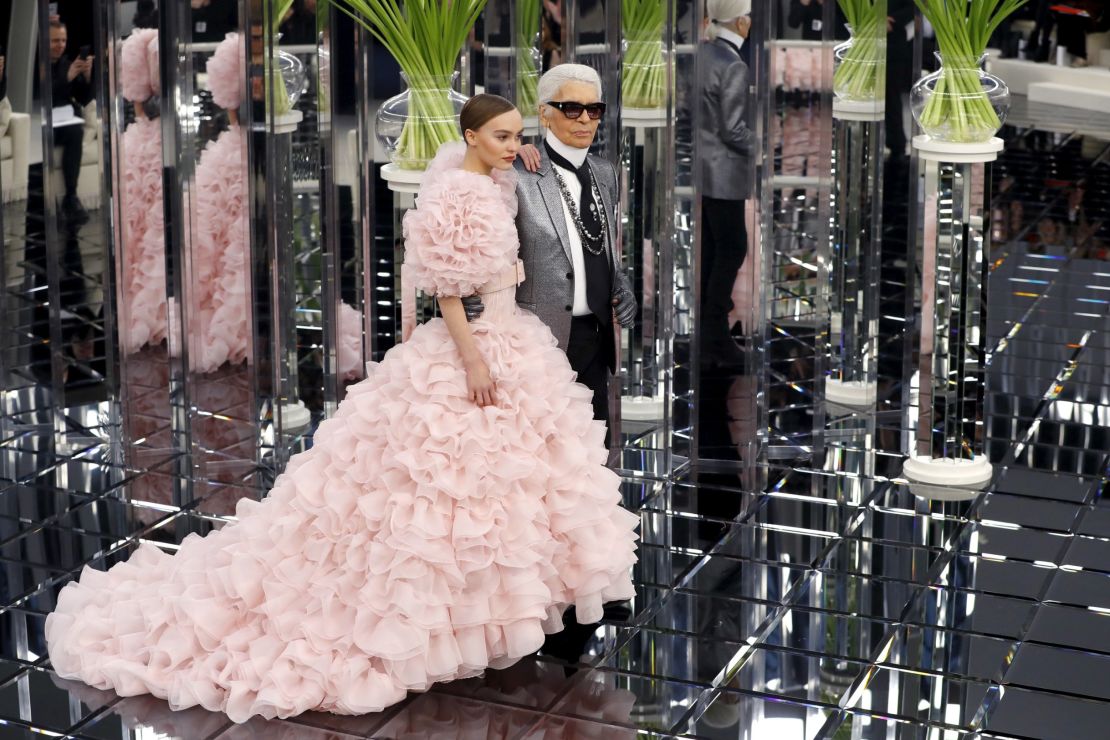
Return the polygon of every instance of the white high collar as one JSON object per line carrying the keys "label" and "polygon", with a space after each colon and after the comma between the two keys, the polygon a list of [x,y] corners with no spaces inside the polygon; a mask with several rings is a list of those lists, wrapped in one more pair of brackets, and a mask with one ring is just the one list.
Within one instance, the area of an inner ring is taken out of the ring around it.
{"label": "white high collar", "polygon": [[745,41],[743,37],[731,30],[722,26],[718,26],[717,31],[717,38],[731,42],[738,49],[742,48]]}
{"label": "white high collar", "polygon": [[[580,168],[588,155],[588,148],[583,148],[573,147],[562,142],[558,138],[550,129],[548,129],[545,140],[548,145],[577,168]],[[556,112],[556,115],[561,115],[561,113]]]}

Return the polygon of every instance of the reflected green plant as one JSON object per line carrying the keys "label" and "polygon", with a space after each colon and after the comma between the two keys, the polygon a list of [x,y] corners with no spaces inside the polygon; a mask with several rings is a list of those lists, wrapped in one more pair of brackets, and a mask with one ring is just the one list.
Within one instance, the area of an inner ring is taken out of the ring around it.
{"label": "reflected green plant", "polygon": [[665,0],[621,0],[622,30],[626,44],[622,61],[622,105],[629,108],[649,109],[662,107],[665,102],[666,82],[663,37],[666,14]]}

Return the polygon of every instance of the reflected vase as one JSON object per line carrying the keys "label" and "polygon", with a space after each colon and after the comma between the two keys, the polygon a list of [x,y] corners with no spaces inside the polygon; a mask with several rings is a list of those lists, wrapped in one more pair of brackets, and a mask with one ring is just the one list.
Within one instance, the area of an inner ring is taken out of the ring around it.
{"label": "reflected vase", "polygon": [[926,134],[936,141],[966,144],[983,143],[991,139],[1001,127],[1009,110],[1011,98],[1009,89],[1003,80],[985,70],[986,54],[976,60],[970,57],[947,56],[936,54],[940,66],[937,71],[920,79],[911,89],[911,107],[917,123]]}
{"label": "reflected vase", "polygon": [[516,106],[524,118],[535,117],[538,111],[538,88],[539,70],[542,64],[542,55],[538,49],[539,41],[539,35],[535,34],[530,43],[523,43],[526,39],[518,38],[517,55],[516,88]]}
{"label": "reflected vase", "polygon": [[846,24],[849,34],[849,39],[834,48],[833,92],[838,99],[851,102],[870,103],[885,100],[885,79],[886,43],[884,18],[881,34],[877,22],[866,22],[860,32],[854,32],[852,26]]}
{"label": "reflected vase", "polygon": [[270,98],[274,115],[281,116],[291,112],[305,88],[307,77],[307,72],[304,64],[299,58],[288,52],[279,50],[271,59],[269,70],[270,78]]}
{"label": "reflected vase", "polygon": [[622,108],[653,110],[663,108],[666,102],[666,66],[662,41],[657,34],[649,38],[625,40],[623,44],[622,71]]}
{"label": "reflected vase", "polygon": [[377,136],[389,154],[391,161],[403,170],[425,170],[443,143],[461,140],[458,124],[459,114],[467,98],[453,88],[458,72],[448,76],[422,75],[408,75],[401,73],[408,89],[384,102],[376,115]]}

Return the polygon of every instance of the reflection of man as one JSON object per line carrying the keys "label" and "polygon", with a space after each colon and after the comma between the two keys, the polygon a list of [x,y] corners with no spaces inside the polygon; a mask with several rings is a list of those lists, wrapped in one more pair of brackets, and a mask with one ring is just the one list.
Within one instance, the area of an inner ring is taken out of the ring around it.
{"label": "reflection of man", "polygon": [[747,124],[748,68],[740,54],[751,27],[751,0],[708,0],[706,7],[709,18],[706,41],[698,47],[699,90],[698,153],[702,219],[701,240],[701,346],[704,357],[717,363],[733,365],[742,363],[742,355],[731,338],[728,316],[732,308],[732,289],[747,253],[747,234],[745,220],[745,202],[750,190],[750,155],[755,136]]}
{"label": "reflection of man", "polygon": [[913,53],[912,30],[911,25],[914,21],[915,8],[912,0],[888,0],[887,28],[888,32],[886,84],[885,128],[887,145],[894,159],[906,158],[906,106],[903,94],[912,84]]}
{"label": "reflection of man", "polygon": [[[78,110],[93,100],[93,90],[91,85],[93,57],[83,52],[81,57],[73,61],[65,53],[68,37],[66,26],[56,19],[51,19],[49,28],[52,93],[52,107],[58,108],[70,103]],[[54,144],[62,148],[62,168],[65,190],[62,206],[62,214],[72,224],[81,224],[89,219],[77,196],[77,186],[81,163],[84,127],[79,124],[54,128]]]}
{"label": "reflection of man", "polygon": [[192,12],[191,18],[192,28],[192,41],[222,41],[228,32],[238,30],[238,0],[190,0]]}

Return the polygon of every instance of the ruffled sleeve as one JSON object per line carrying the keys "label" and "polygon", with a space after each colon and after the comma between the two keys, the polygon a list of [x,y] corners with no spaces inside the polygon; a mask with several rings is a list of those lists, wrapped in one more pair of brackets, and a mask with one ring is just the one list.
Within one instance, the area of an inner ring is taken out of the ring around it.
{"label": "ruffled sleeve", "polygon": [[402,276],[405,283],[426,293],[441,296],[467,296],[515,262],[517,249],[517,236],[514,218],[515,196],[510,204],[505,194],[505,184],[485,176],[459,169],[433,165],[427,172],[415,208],[405,215],[403,223],[405,254]]}
{"label": "ruffled sleeve", "polygon": [[152,70],[148,58],[150,43],[157,44],[157,29],[140,29],[133,32],[121,45],[120,79],[123,97],[129,101],[138,102],[143,101],[155,94],[151,77]]}

